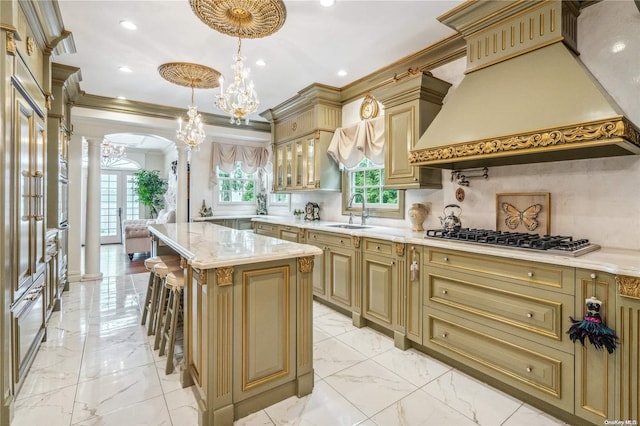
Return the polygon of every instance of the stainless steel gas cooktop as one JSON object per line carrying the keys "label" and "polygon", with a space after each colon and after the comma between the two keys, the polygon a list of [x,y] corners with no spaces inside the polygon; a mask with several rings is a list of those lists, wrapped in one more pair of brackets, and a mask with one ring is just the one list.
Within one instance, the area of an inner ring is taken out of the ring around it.
{"label": "stainless steel gas cooktop", "polygon": [[441,229],[427,230],[425,238],[429,238],[451,240],[479,244],[519,249],[534,250],[551,254],[559,254],[577,257],[586,253],[600,249],[600,245],[592,244],[586,239],[574,239],[570,236],[552,235],[545,235],[511,232],[466,228],[461,228],[452,232]]}

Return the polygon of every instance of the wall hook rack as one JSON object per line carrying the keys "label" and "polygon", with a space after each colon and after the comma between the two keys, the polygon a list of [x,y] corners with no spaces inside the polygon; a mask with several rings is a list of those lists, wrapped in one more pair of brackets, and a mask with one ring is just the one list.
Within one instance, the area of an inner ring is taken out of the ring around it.
{"label": "wall hook rack", "polygon": [[487,166],[482,168],[468,169],[455,170],[451,171],[451,181],[457,181],[457,184],[461,186],[469,186],[469,179],[480,178],[488,179],[488,170]]}

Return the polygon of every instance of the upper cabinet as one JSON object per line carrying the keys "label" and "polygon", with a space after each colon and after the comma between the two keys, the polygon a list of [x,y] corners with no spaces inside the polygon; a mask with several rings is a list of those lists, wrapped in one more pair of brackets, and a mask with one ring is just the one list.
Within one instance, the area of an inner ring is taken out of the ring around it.
{"label": "upper cabinet", "polygon": [[317,84],[314,84],[301,91],[297,96],[273,109],[264,112],[262,116],[268,119],[272,125],[274,178],[273,191],[278,192],[321,190],[339,191],[341,187],[341,176],[337,165],[326,152],[335,129],[341,125],[341,106],[339,89]]}
{"label": "upper cabinet", "polygon": [[437,169],[412,166],[409,162],[409,154],[420,137],[433,120],[442,107],[442,100],[449,89],[450,84],[427,73],[420,73],[416,76],[404,79],[383,88],[376,92],[376,98],[385,106],[385,188],[396,189],[427,188],[441,188],[441,171]]}

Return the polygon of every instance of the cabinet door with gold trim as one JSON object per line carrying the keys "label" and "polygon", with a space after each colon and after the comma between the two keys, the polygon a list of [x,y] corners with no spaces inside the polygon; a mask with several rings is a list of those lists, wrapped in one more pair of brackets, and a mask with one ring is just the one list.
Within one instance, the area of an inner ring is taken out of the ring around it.
{"label": "cabinet door with gold trim", "polygon": [[[583,347],[577,341],[575,349],[575,379],[576,383],[575,414],[595,424],[603,424],[604,420],[616,418],[615,413],[615,376],[616,354],[609,354],[606,349],[597,349],[586,340]],[[585,299],[594,296],[602,302],[600,313],[604,324],[614,329],[616,322],[616,316],[615,279],[612,275],[596,271],[583,270],[577,269],[576,274],[575,314],[580,320],[586,311]]]}

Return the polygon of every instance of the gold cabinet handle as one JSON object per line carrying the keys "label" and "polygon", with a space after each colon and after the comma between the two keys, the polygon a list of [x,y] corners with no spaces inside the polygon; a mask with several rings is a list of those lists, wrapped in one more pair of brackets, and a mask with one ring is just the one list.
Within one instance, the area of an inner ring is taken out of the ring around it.
{"label": "gold cabinet handle", "polygon": [[376,250],[380,250],[380,246],[376,246]]}
{"label": "gold cabinet handle", "polygon": [[527,313],[527,317],[529,318],[533,318],[534,314],[530,312],[531,313]]}
{"label": "gold cabinet handle", "polygon": [[532,372],[532,368],[531,367],[527,367],[526,370],[529,374],[530,373]]}
{"label": "gold cabinet handle", "polygon": [[532,277],[534,276],[534,273],[530,271],[530,272],[527,273],[527,276],[531,278]]}
{"label": "gold cabinet handle", "polygon": [[448,336],[449,335],[445,332],[446,333],[442,333],[442,338],[447,338]]}
{"label": "gold cabinet handle", "polygon": [[447,293],[448,295],[448,291],[445,289],[443,289],[442,292],[442,294],[446,295]]}
{"label": "gold cabinet handle", "polygon": [[444,262],[448,262],[449,258],[448,260],[448,257],[445,257],[443,258]]}
{"label": "gold cabinet handle", "polygon": [[594,273],[591,273],[590,276],[591,279],[596,279],[597,277],[598,276]]}

